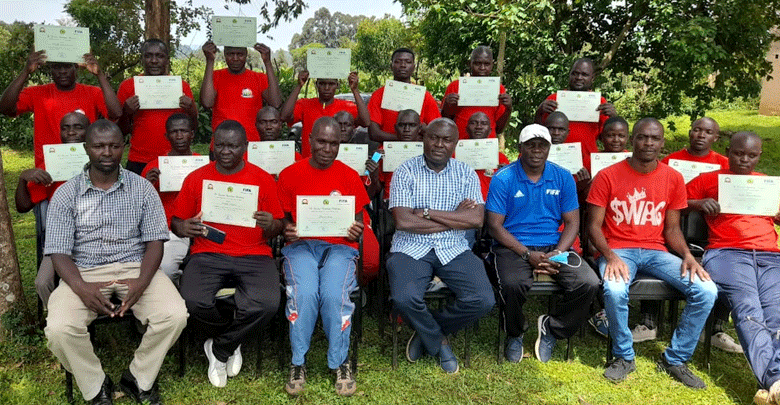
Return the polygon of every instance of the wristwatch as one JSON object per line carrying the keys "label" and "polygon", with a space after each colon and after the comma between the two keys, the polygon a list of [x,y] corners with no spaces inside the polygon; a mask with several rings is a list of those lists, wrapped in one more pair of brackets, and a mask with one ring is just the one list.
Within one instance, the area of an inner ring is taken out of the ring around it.
{"label": "wristwatch", "polygon": [[423,213],[423,218],[430,220],[431,219],[429,213],[429,208],[424,208]]}
{"label": "wristwatch", "polygon": [[530,250],[528,249],[526,249],[526,251],[520,255],[520,258],[523,260],[528,261],[530,257]]}

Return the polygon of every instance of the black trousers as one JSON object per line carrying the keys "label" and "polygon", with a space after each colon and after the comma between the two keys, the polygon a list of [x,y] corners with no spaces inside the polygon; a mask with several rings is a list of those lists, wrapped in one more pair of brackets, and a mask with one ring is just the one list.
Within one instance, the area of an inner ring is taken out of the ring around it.
{"label": "black trousers", "polygon": [[[576,268],[570,265],[561,265],[558,274],[550,276],[564,289],[563,296],[557,302],[550,316],[549,326],[553,336],[557,339],[566,339],[573,335],[586,320],[590,314],[590,305],[599,290],[599,280],[596,273],[582,260]],[[527,294],[533,283],[533,269],[528,261],[522,259],[513,251],[502,246],[494,246],[492,250],[494,257],[494,265],[497,275],[500,294],[505,306],[504,329],[509,337],[518,337],[524,333],[525,318],[522,311],[522,307],[527,300]],[[554,250],[556,246],[546,246],[542,247],[528,247],[532,250],[546,252]]]}
{"label": "black trousers", "polygon": [[[191,257],[181,277],[180,292],[185,301],[190,316],[208,328],[214,337],[213,352],[218,361],[226,362],[248,334],[257,328],[266,326],[277,311],[280,299],[280,276],[273,258],[266,256],[244,256],[236,257],[212,253],[197,253]],[[226,317],[217,309],[215,294],[226,286],[236,287],[234,298],[236,308],[232,319]]]}

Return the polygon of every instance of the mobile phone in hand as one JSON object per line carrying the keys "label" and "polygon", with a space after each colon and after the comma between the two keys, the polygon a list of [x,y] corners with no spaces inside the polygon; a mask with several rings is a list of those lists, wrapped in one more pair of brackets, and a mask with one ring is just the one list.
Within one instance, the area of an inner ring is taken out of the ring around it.
{"label": "mobile phone in hand", "polygon": [[219,244],[225,243],[224,242],[226,235],[225,232],[213,227],[208,225],[201,224],[206,228],[207,232],[204,236],[205,238]]}

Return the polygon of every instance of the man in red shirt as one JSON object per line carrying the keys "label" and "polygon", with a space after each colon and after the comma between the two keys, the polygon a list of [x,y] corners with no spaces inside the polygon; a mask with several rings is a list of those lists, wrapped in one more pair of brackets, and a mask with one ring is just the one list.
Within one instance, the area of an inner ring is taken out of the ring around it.
{"label": "man in red shirt", "polygon": [[288,167],[280,173],[278,183],[280,201],[286,216],[284,234],[288,244],[281,250],[284,257],[283,270],[287,287],[286,315],[290,323],[290,335],[292,354],[289,378],[284,389],[291,395],[299,395],[305,387],[306,369],[305,358],[318,316],[322,317],[323,328],[329,343],[327,358],[328,367],[336,373],[335,387],[337,394],[347,396],[354,395],[356,384],[348,359],[352,315],[355,307],[348,295],[357,288],[356,271],[359,239],[364,229],[363,223],[358,221],[352,223],[346,231],[347,237],[298,237],[297,196],[355,196],[355,218],[363,218],[364,207],[370,202],[358,174],[351,168],[336,159],[340,143],[340,127],[333,117],[321,117],[314,123],[310,137],[311,156]]}
{"label": "man in red shirt", "polygon": [[[60,122],[67,113],[76,112],[83,114],[92,122],[99,118],[117,119],[121,114],[121,106],[114,91],[96,60],[90,53],[84,55],[87,70],[97,77],[100,87],[85,85],[76,82],[77,64],[60,62],[46,63],[46,51],[36,51],[28,56],[26,66],[10,84],[0,97],[0,113],[13,117],[29,112],[33,113],[34,125],[34,145],[35,167],[43,168],[43,145],[60,143]],[[25,83],[33,72],[45,65],[49,67],[52,83],[24,88]]]}
{"label": "man in red shirt", "polygon": [[[193,120],[197,121],[197,107],[193,100],[193,95],[189,85],[186,81],[182,80],[182,88],[183,94],[180,98],[178,109],[147,109],[141,110],[139,99],[135,92],[134,78],[130,77],[121,83],[118,90],[117,96],[122,106],[122,112],[119,124],[124,134],[131,134],[130,147],[126,169],[140,174],[148,162],[167,153],[170,148],[165,136],[165,122],[170,115],[179,112],[187,113]],[[159,39],[152,38],[145,41],[141,47],[141,63],[144,68],[144,76],[162,76],[168,74],[169,62],[169,53],[167,45]]]}
{"label": "man in red shirt", "polygon": [[[689,251],[680,227],[680,210],[687,207],[685,187],[681,174],[656,159],[664,143],[663,125],[655,118],[644,118],[635,124],[632,135],[633,152],[632,157],[601,170],[593,180],[588,198],[590,222],[588,228],[591,243],[601,254],[598,263],[603,282],[604,302],[615,359],[607,367],[603,375],[610,381],[619,382],[636,369],[631,331],[628,326],[628,297],[629,287],[638,271],[660,279],[685,294],[687,302],[669,346],[661,355],[657,365],[659,370],[664,371],[690,388],[706,388],[705,383],[691,372],[686,365],[694,351],[700,334],[717,296],[717,287]],[[666,250],[668,244],[682,259]]]}
{"label": "man in red shirt", "polygon": [[[391,141],[395,141],[395,126],[399,111],[385,109],[381,107],[385,88],[383,85],[373,93],[369,101],[368,106],[371,122],[369,128],[369,133],[372,140],[378,142]],[[391,68],[393,75],[393,80],[406,83],[411,83],[411,76],[415,68],[415,55],[413,51],[407,48],[400,48],[395,50],[391,56]],[[435,119],[441,116],[437,102],[427,90],[419,114],[422,122],[426,125]],[[413,106],[405,106],[405,108],[409,108]]]}
{"label": "man in red shirt", "polygon": [[[607,119],[617,115],[614,106],[603,97],[597,109],[600,113],[599,122],[570,122],[570,134],[566,142],[580,142],[582,146],[584,167],[590,171],[590,154],[598,152],[596,141]],[[590,58],[580,58],[575,61],[569,75],[568,91],[592,91],[595,76],[594,63]],[[558,109],[557,98],[557,93],[553,93],[544,100],[537,109],[535,123],[544,124],[548,114]]]}
{"label": "man in red shirt", "polygon": [[299,100],[298,97],[302,88],[308,80],[310,73],[306,70],[299,72],[297,85],[293,89],[281,110],[281,119],[291,125],[298,122],[302,122],[301,143],[301,154],[305,157],[311,156],[311,148],[309,144],[309,138],[315,121],[319,118],[325,116],[332,117],[340,111],[347,111],[358,121],[359,125],[367,126],[370,119],[369,114],[358,87],[358,72],[351,72],[348,78],[348,85],[355,99],[354,103],[344,100],[334,98],[340,82],[336,79],[322,78],[316,78],[317,97]]}
{"label": "man in red shirt", "polygon": [[775,404],[780,403],[780,350],[777,343],[777,334],[780,327],[780,307],[777,302],[780,295],[780,250],[777,243],[778,236],[774,226],[780,221],[780,212],[773,217],[767,216],[732,214],[721,213],[721,207],[718,201],[718,179],[720,175],[764,175],[753,171],[762,153],[762,139],[755,134],[750,132],[738,132],[732,136],[727,153],[729,165],[718,171],[701,174],[688,183],[687,187],[689,207],[703,213],[709,228],[709,244],[702,261],[705,268],[732,305],[732,315],[738,335],[748,361],[761,387],[769,392],[755,397],[763,397],[768,401],[759,403]]}
{"label": "man in red shirt", "polygon": [[235,120],[242,124],[247,132],[248,142],[259,141],[260,137],[253,124],[256,114],[265,104],[277,108],[281,106],[282,101],[277,79],[271,61],[271,49],[265,45],[258,43],[253,46],[260,53],[266,73],[256,72],[246,68],[247,48],[226,46],[223,51],[227,68],[214,71],[214,65],[218,48],[213,42],[209,41],[203,45],[202,50],[206,59],[206,66],[200,94],[200,102],[203,107],[212,109],[212,131],[221,123],[228,119]]}
{"label": "man in red shirt", "polygon": [[[192,240],[191,257],[182,275],[180,291],[191,317],[209,328],[213,337],[206,340],[204,347],[209,363],[208,380],[217,387],[225,387],[228,378],[237,375],[242,365],[240,346],[249,333],[267,325],[277,311],[280,297],[278,269],[266,240],[281,233],[283,216],[273,176],[243,159],[247,148],[246,132],[238,121],[228,120],[219,125],[214,135],[216,161],[194,171],[187,176],[175,201],[171,227],[176,236]],[[204,181],[216,181],[259,187],[257,209],[253,215],[255,226],[249,227],[202,221],[202,191]],[[236,286],[234,298],[237,307],[232,320],[225,319],[215,307],[215,293],[230,283]],[[210,237],[213,233],[207,226],[224,232],[224,240]]]}
{"label": "man in red shirt", "polygon": [[712,150],[712,144],[718,140],[719,136],[719,125],[715,120],[709,117],[703,117],[694,121],[689,132],[689,136],[690,144],[688,148],[674,152],[662,159],[663,163],[669,164],[669,160],[673,159],[715,164],[721,165],[721,169],[728,167],[728,159],[724,156]]}
{"label": "man in red shirt", "polygon": [[[487,138],[493,133],[490,119],[487,114],[481,111],[477,111],[469,117],[466,129],[467,135],[469,139],[483,139]],[[486,169],[476,170],[480,182],[483,199],[487,200],[487,196],[490,182],[494,173],[499,169],[510,163],[508,159],[503,153],[499,151],[498,160],[500,165],[495,169]]]}
{"label": "man in red shirt", "polygon": [[[488,118],[492,129],[488,137],[495,138],[497,133],[503,132],[511,114],[512,108],[512,100],[504,86],[500,85],[499,103],[496,107],[458,106],[459,96],[459,80],[455,80],[446,88],[442,106],[441,115],[454,120],[458,126],[460,139],[469,139],[466,128],[470,118],[477,112],[483,112]],[[472,52],[469,63],[471,77],[483,77],[492,75],[494,62],[492,50],[486,46],[478,46]]]}

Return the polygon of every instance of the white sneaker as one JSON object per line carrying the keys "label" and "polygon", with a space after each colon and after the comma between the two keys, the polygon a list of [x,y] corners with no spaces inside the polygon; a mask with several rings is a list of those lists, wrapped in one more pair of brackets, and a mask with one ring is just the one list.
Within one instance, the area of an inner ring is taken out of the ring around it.
{"label": "white sneaker", "polygon": [[242,355],[240,350],[241,346],[239,345],[234,352],[228,359],[226,363],[227,375],[229,377],[233,377],[237,375],[240,371],[243,363]]}
{"label": "white sneaker", "polygon": [[204,344],[204,349],[209,363],[208,370],[208,377],[211,384],[217,387],[225,387],[227,382],[227,376],[226,363],[217,360],[213,353],[213,339],[207,339]]}
{"label": "white sneaker", "polygon": [[741,345],[736,342],[731,336],[724,332],[719,332],[714,334],[713,334],[711,342],[712,346],[720,349],[727,352],[732,353],[742,354],[743,352]]}
{"label": "white sneaker", "polygon": [[638,324],[632,331],[633,342],[636,343],[652,340],[655,340],[657,337],[657,329],[649,329],[646,325],[642,324]]}

